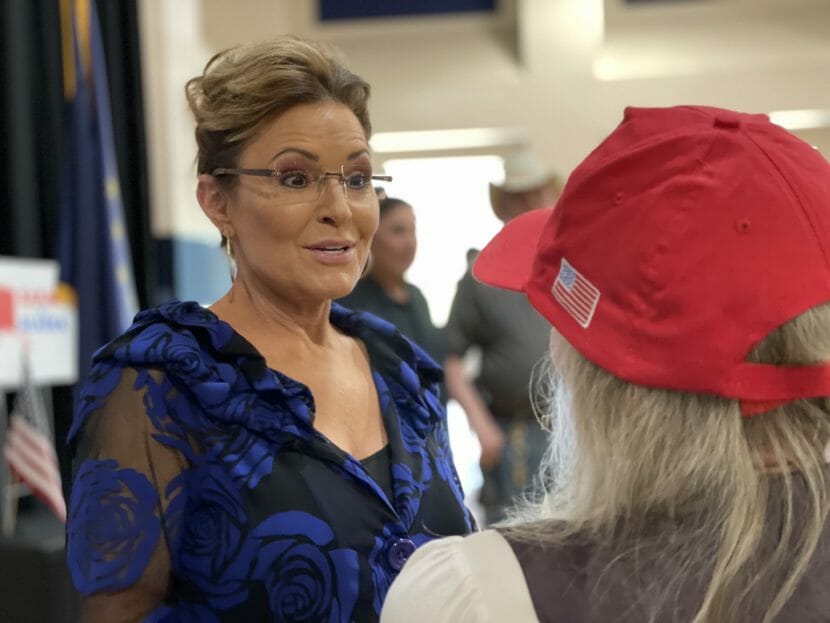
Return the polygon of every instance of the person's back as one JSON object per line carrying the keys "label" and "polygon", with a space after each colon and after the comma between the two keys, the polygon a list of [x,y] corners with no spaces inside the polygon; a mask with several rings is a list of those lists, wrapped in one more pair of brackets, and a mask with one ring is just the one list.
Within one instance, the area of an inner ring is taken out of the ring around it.
{"label": "person's back", "polygon": [[[566,543],[541,541],[538,534],[518,534],[507,528],[486,530],[466,538],[457,537],[425,546],[410,561],[411,568],[423,582],[408,576],[393,586],[382,621],[411,621],[410,614],[422,620],[463,622],[511,620],[520,623],[645,623],[689,623],[701,608],[712,571],[711,564],[703,564],[691,569],[670,555],[683,539],[695,539],[694,532],[681,526],[672,526],[670,543],[658,537],[651,543],[640,541],[626,549],[602,550],[588,538],[573,537]],[[791,596],[770,623],[826,623],[830,614],[830,558],[818,554],[811,562]],[[763,602],[754,609],[747,609],[743,618],[709,619],[714,622],[753,623],[760,621],[764,606]],[[762,595],[774,595],[780,586],[774,577],[755,589]],[[777,545],[777,532],[771,528],[765,534],[761,551],[769,551]],[[817,548],[820,553],[830,550],[830,528],[826,527]],[[435,595],[435,604],[423,601],[424,591]],[[668,585],[665,580],[681,571],[682,575]],[[442,599],[442,594],[452,595],[452,599]]]}
{"label": "person's back", "polygon": [[535,422],[528,387],[533,368],[544,356],[549,325],[521,294],[492,288],[475,281],[469,270],[458,282],[456,297],[446,328],[450,352],[464,352],[472,345],[481,349],[481,363],[476,385],[484,395],[490,409],[497,419],[505,421],[522,420]]}
{"label": "person's back", "polygon": [[[717,542],[704,543],[692,525],[677,521],[652,527],[651,538],[641,536],[629,543],[621,542],[611,549],[599,548],[591,538],[571,537],[568,542],[545,542],[528,526],[518,530],[503,527],[500,532],[521,568],[535,616],[543,623],[601,623],[611,621],[618,623],[642,623],[648,621],[663,623],[686,623],[692,621],[703,605],[717,552]],[[776,623],[817,623],[830,621],[830,558],[826,554],[830,549],[830,526],[825,525],[814,557],[789,598],[772,621]],[[729,618],[730,623],[752,623],[763,620],[767,597],[777,594],[786,578],[786,570],[780,569],[778,573],[766,574],[761,569],[752,592],[761,597],[754,606],[745,605],[744,618]],[[757,558],[773,556],[775,548],[783,545],[781,534],[783,527],[781,520],[768,523],[756,547]],[[794,478],[796,505],[803,505],[809,495],[802,479]],[[797,524],[792,530],[792,547],[810,526]],[[683,558],[691,543],[698,554],[696,564]],[[518,610],[528,604],[518,600],[510,606]],[[771,517],[786,506],[782,503],[777,509],[770,509]],[[527,601],[528,594],[519,594]]]}

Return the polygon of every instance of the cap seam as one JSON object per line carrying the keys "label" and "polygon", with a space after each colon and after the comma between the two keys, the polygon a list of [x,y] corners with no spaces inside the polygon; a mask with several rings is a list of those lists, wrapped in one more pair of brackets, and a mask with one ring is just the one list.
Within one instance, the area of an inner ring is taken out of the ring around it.
{"label": "cap seam", "polygon": [[[659,283],[646,273],[647,269],[655,264],[659,266],[665,263],[655,260],[658,254],[658,248],[661,241],[666,241],[665,233],[660,240],[655,240],[651,246],[640,270],[648,289],[649,299],[653,300],[660,290],[664,290],[669,280],[668,276],[663,283]],[[707,159],[714,149],[717,141],[722,138],[720,133],[714,132],[710,137],[710,144],[697,160],[697,165],[690,175],[698,174],[709,168]],[[691,192],[685,195],[681,203],[684,226],[688,225],[690,218],[690,209],[696,202],[691,200]],[[643,317],[650,309],[637,297],[637,306],[641,308],[636,318],[627,312],[630,322],[634,325],[640,325],[643,321]],[[666,243],[666,248],[674,248],[675,245]],[[695,190],[698,194],[701,190],[699,186]]]}

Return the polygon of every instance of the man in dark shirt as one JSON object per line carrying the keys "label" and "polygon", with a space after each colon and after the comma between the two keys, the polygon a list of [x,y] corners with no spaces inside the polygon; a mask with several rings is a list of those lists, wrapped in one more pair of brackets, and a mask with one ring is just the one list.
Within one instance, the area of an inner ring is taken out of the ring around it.
{"label": "man in dark shirt", "polygon": [[[495,289],[476,282],[468,270],[459,282],[446,328],[448,355],[444,361],[447,388],[451,397],[457,400],[464,410],[481,446],[481,466],[484,479],[480,500],[485,512],[485,521],[489,524],[503,519],[505,511],[525,490],[535,475],[547,442],[546,435],[534,416],[530,395],[532,370],[547,352],[550,327],[521,294]],[[502,186],[490,185],[491,205],[497,217],[505,223],[526,211],[552,205],[558,196],[559,182],[526,150],[505,160],[505,182]],[[474,382],[470,378],[461,359],[471,347],[479,348],[481,355],[480,371]]]}

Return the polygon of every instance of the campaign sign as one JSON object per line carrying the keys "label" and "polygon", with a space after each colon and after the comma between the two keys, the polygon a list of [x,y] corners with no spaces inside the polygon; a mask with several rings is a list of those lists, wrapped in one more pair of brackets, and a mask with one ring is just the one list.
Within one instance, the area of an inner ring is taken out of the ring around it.
{"label": "campaign sign", "polygon": [[21,381],[24,357],[28,357],[29,369],[35,385],[73,384],[77,379],[78,339],[77,309],[71,289],[58,283],[59,267],[57,262],[49,260],[37,260],[0,256],[0,388],[15,389]]}

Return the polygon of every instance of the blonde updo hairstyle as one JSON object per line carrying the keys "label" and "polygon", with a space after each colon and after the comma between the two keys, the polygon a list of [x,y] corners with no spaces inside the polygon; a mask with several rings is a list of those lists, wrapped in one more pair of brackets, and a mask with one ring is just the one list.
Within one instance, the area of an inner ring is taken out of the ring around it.
{"label": "blonde updo hairstyle", "polygon": [[[634,595],[656,602],[675,599],[681,584],[703,578],[703,599],[689,620],[695,623],[717,623],[745,621],[770,623],[792,595],[821,539],[829,508],[826,454],[830,436],[830,398],[799,400],[754,417],[742,418],[737,401],[715,396],[650,388],[626,382],[590,362],[554,331],[551,337],[551,368],[539,378],[548,381],[546,404],[540,406],[553,437],[542,475],[547,495],[543,503],[523,507],[506,530],[516,538],[560,544],[586,539],[611,560],[603,577],[646,577],[646,586],[628,586]],[[808,311],[774,331],[749,354],[748,361],[781,365],[810,365],[830,360],[830,303]],[[648,570],[636,565],[645,550],[653,554],[644,556]]]}
{"label": "blonde updo hairstyle", "polygon": [[[233,168],[237,166],[239,156],[248,142],[256,136],[263,126],[294,106],[329,101],[345,104],[355,115],[369,140],[371,133],[371,124],[367,106],[370,90],[368,83],[345,67],[333,51],[318,44],[287,35],[270,41],[241,45],[218,53],[208,61],[202,74],[189,80],[185,87],[187,100],[196,122],[195,135],[197,146],[197,174],[209,174],[217,168]],[[220,176],[219,183],[230,189],[239,181],[235,176]],[[227,244],[223,235],[222,246]]]}

